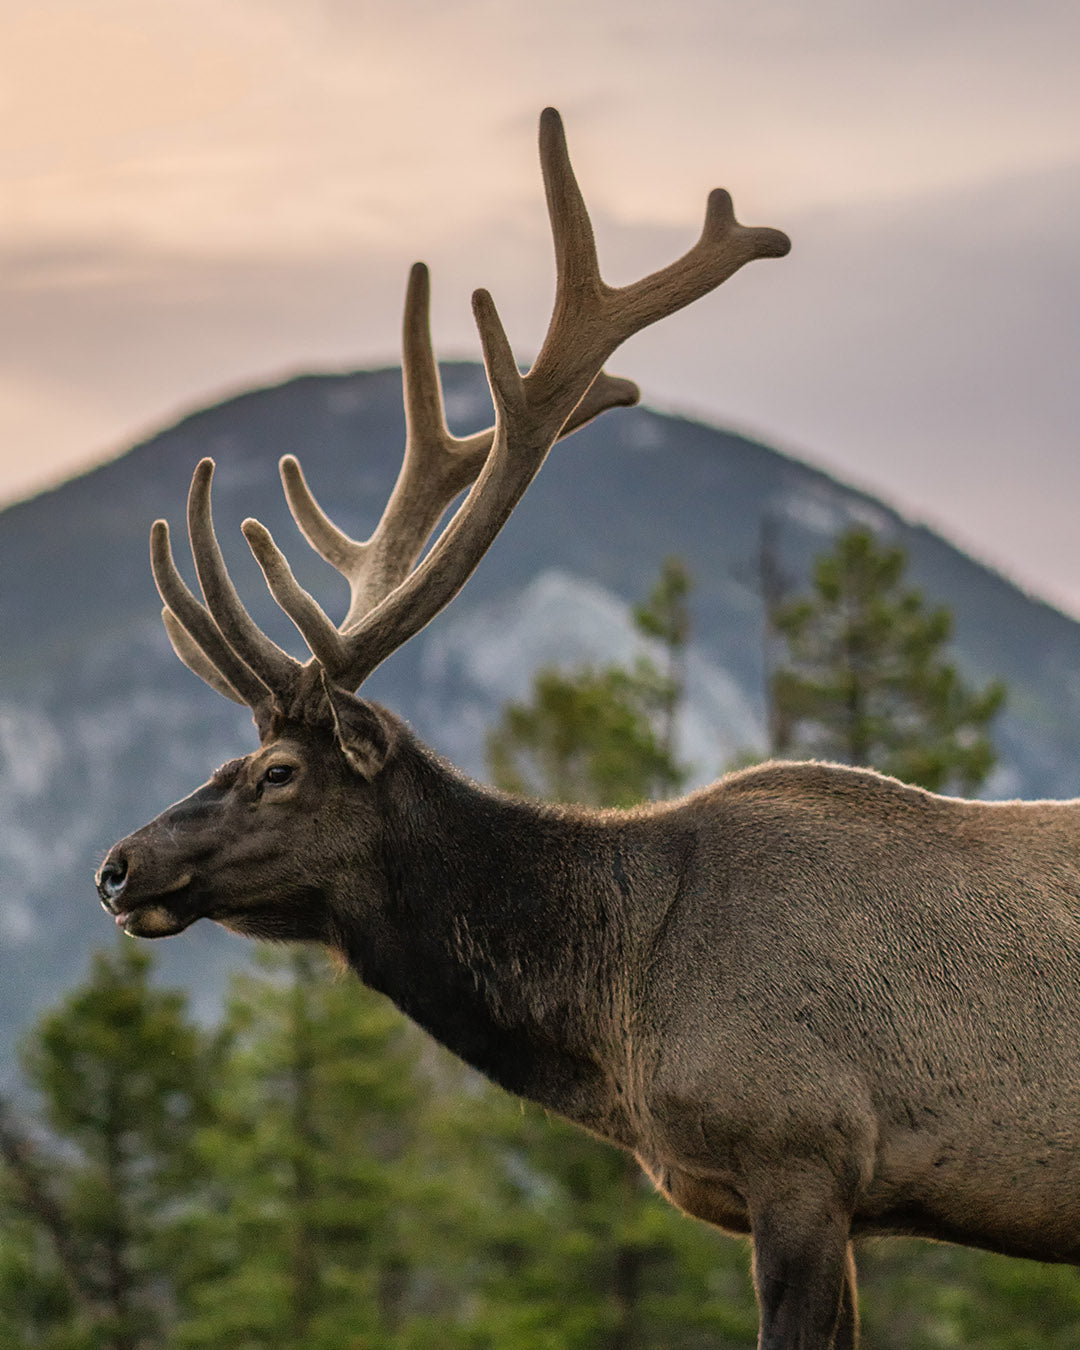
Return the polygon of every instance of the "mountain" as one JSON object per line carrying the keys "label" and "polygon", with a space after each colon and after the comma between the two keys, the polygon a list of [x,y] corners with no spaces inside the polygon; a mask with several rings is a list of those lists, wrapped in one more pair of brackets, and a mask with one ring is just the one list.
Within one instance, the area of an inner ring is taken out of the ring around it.
{"label": "mountain", "polygon": [[[297,636],[269,598],[238,530],[247,514],[264,520],[288,553],[301,582],[335,614],[344,614],[345,586],[304,544],[287,515],[275,465],[281,453],[297,452],[318,497],[350,534],[369,532],[393,484],[403,439],[399,370],[303,377],[198,412],[83,477],[3,512],[0,521],[0,617],[4,639],[0,670],[0,1070],[16,1033],[85,970],[88,951],[113,937],[93,894],[92,873],[111,842],[196,786],[218,763],[255,745],[249,717],[182,668],[164,637],[146,553],[149,523],[166,515],[179,537],[191,469],[204,453],[216,458],[215,514],[226,557],[255,617],[282,643],[298,650]],[[435,622],[377,672],[364,691],[405,715],[428,741],[474,775],[483,773],[483,736],[507,697],[524,695],[536,666],[625,656],[636,646],[628,608],[648,591],[666,554],[683,556],[696,580],[689,700],[681,750],[706,782],[736,753],[762,745],[762,615],[757,560],[763,519],[776,522],[782,571],[798,582],[839,528],[863,521],[907,550],[913,581],[956,614],[955,658],[972,682],[1002,676],[1011,692],[997,735],[1002,761],[989,795],[1072,796],[1080,773],[1080,626],[885,506],[768,447],[723,431],[641,408],[611,413],[558,447],[461,596]],[[157,947],[164,978],[187,984],[198,1008],[212,1016],[226,971],[247,958],[248,946],[207,923]],[[478,366],[444,367],[449,419],[463,433],[491,420],[486,385]]]}

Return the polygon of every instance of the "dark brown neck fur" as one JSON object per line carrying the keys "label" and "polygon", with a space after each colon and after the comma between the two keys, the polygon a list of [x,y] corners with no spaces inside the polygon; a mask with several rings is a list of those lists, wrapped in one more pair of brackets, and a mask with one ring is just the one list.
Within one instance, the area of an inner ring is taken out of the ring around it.
{"label": "dark brown neck fur", "polygon": [[332,906],[341,946],[357,972],[456,1054],[509,1090],[609,1134],[626,1132],[617,1126],[620,1073],[640,964],[640,948],[648,922],[635,872],[642,868],[640,817],[545,806],[513,799],[475,785],[404,732],[379,781],[381,828],[379,904],[368,906],[356,896],[341,896]]}

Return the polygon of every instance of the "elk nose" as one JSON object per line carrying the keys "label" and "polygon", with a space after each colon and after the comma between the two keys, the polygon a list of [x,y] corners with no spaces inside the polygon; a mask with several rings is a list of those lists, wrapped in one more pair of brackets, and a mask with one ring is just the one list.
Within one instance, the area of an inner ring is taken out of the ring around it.
{"label": "elk nose", "polygon": [[107,859],[100,869],[97,879],[97,889],[103,905],[115,912],[115,906],[125,890],[128,879],[128,870],[127,859],[121,854]]}

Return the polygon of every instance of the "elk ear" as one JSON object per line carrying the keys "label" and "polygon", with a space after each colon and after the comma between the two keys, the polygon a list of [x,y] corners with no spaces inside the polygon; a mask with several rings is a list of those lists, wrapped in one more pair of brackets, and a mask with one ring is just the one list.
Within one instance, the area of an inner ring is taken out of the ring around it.
{"label": "elk ear", "polygon": [[339,747],[353,770],[367,780],[373,779],[382,769],[390,748],[389,732],[385,722],[374,707],[352,694],[337,688],[324,678],[324,687],[333,720],[335,734]]}
{"label": "elk ear", "polygon": [[285,720],[284,713],[277,698],[269,697],[256,705],[253,709],[253,719],[262,744],[280,733]]}

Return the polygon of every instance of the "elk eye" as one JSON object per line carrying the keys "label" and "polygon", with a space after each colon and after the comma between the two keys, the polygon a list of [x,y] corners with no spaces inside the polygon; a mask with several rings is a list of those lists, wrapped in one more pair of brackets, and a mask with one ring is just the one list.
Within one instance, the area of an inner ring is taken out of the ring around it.
{"label": "elk eye", "polygon": [[272,785],[281,785],[288,782],[292,778],[294,771],[292,766],[284,764],[276,764],[268,768],[265,774],[265,781]]}

